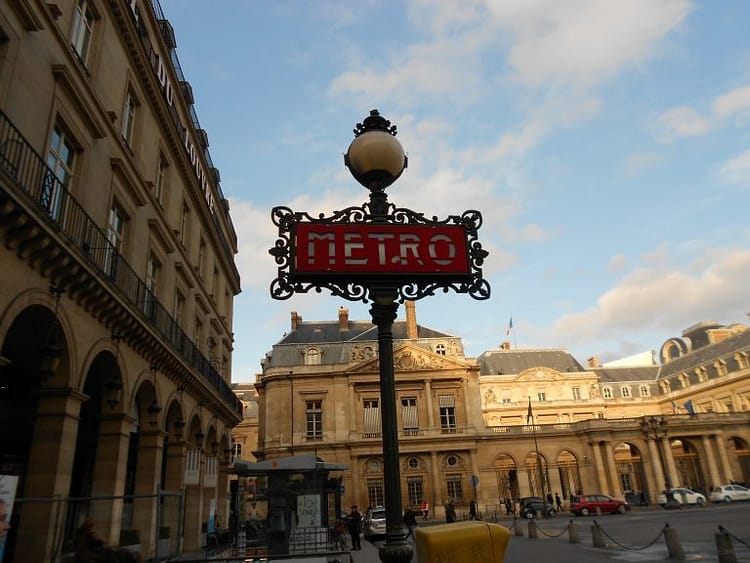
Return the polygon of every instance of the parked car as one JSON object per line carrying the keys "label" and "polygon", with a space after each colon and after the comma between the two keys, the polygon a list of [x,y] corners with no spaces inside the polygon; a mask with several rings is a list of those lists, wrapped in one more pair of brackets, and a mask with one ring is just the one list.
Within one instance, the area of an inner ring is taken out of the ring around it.
{"label": "parked car", "polygon": [[[703,506],[706,502],[706,497],[701,493],[688,488],[680,487],[670,489],[670,490],[674,497],[674,499],[682,505],[694,505]],[[665,506],[667,501],[666,496],[666,492],[662,491],[657,498],[657,503],[662,506]]]}
{"label": "parked car", "polygon": [[547,516],[552,517],[556,516],[556,511],[553,505],[549,503],[544,499],[540,497],[524,497],[520,499],[519,515],[524,518],[531,519],[535,518],[537,514],[541,514],[544,509],[546,511]]}
{"label": "parked car", "polygon": [[739,485],[730,484],[732,485],[726,485],[715,487],[712,490],[710,494],[710,500],[713,502],[729,502],[746,500],[750,500],[750,489]]}
{"label": "parked car", "polygon": [[571,497],[570,506],[570,511],[577,516],[586,516],[592,513],[596,514],[598,509],[602,513],[622,514],[631,508],[629,503],[600,494],[587,494],[585,495],[575,495]]}
{"label": "parked car", "polygon": [[379,506],[368,509],[363,522],[363,533],[366,539],[369,540],[378,537],[385,536],[386,532],[386,513],[385,508],[381,506]]}

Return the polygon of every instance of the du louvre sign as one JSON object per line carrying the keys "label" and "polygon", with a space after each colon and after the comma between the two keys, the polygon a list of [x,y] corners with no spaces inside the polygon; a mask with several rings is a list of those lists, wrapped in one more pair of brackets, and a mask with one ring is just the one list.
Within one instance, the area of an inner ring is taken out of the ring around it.
{"label": "du louvre sign", "polygon": [[371,216],[369,204],[359,207],[351,207],[327,217],[313,217],[303,212],[294,212],[285,206],[272,209],[272,220],[278,228],[278,239],[269,253],[274,256],[278,267],[278,277],[271,283],[271,296],[276,299],[286,299],[297,293],[326,288],[336,295],[354,301],[366,299],[369,287],[387,285],[398,288],[401,300],[412,300],[434,294],[438,290],[468,293],[476,299],[489,299],[489,285],[482,277],[481,266],[487,254],[477,239],[477,231],[482,221],[481,213],[473,210],[441,220],[429,219],[412,210],[390,206],[387,212]]}

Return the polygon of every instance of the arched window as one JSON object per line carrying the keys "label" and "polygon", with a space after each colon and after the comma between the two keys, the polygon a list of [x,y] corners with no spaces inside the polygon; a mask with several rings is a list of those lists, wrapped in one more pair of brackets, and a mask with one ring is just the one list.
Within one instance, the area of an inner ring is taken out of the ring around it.
{"label": "arched window", "polygon": [[648,397],[649,395],[649,387],[646,385],[641,385],[639,389],[640,396],[643,397]]}
{"label": "arched window", "polygon": [[311,348],[306,351],[305,357],[305,365],[320,365],[321,361],[320,352],[317,348]]}
{"label": "arched window", "polygon": [[612,389],[609,387],[604,387],[602,391],[603,398],[606,399],[611,399],[612,397]]}
{"label": "arched window", "polygon": [[630,386],[626,385],[625,385],[621,387],[621,394],[623,398],[629,398],[631,397],[631,393]]}

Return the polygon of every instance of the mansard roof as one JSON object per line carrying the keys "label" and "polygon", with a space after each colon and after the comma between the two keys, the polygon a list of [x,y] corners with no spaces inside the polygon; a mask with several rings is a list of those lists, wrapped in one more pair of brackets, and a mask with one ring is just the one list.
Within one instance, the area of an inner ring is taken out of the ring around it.
{"label": "mansard roof", "polygon": [[655,381],[659,372],[660,366],[656,365],[650,366],[633,366],[611,367],[604,367],[588,368],[599,376],[600,383],[614,382],[647,381]]}
{"label": "mansard roof", "polygon": [[[298,323],[296,330],[287,333],[276,345],[295,344],[335,343],[350,342],[377,341],[377,327],[369,321],[347,321],[347,329],[341,329],[338,321],[306,321]],[[456,338],[455,336],[426,327],[422,325],[417,325],[417,338],[421,339],[428,338]],[[394,340],[407,340],[407,322],[402,320],[393,322],[392,332]]]}
{"label": "mansard roof", "polygon": [[678,358],[673,359],[663,364],[660,369],[659,378],[665,378],[681,372],[688,371],[720,359],[725,359],[739,351],[750,352],[750,330],[744,330],[736,334],[728,337],[716,343],[708,344],[688,352]]}
{"label": "mansard roof", "polygon": [[547,367],[562,373],[569,372],[581,372],[586,371],[570,353],[563,349],[518,349],[514,350],[496,349],[485,352],[479,356],[477,360],[480,370],[480,375],[491,375],[516,374],[530,368],[539,367]]}

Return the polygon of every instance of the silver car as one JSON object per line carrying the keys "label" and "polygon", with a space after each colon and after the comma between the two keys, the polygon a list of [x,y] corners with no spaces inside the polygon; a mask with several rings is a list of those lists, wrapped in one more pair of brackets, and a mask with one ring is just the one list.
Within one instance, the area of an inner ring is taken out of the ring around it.
{"label": "silver car", "polygon": [[[706,498],[703,494],[684,487],[670,488],[670,490],[673,495],[674,499],[678,501],[681,505],[694,505],[703,506],[706,502]],[[665,492],[661,492],[658,496],[657,503],[662,506],[666,505],[666,496]]]}
{"label": "silver car", "polygon": [[750,500],[750,489],[743,487],[743,486],[731,484],[729,485],[720,486],[713,488],[710,494],[710,500],[713,502],[729,502],[746,500]]}
{"label": "silver car", "polygon": [[378,537],[385,536],[386,532],[386,513],[385,508],[381,506],[368,509],[363,524],[363,532],[366,539],[369,540]]}

